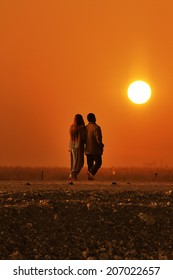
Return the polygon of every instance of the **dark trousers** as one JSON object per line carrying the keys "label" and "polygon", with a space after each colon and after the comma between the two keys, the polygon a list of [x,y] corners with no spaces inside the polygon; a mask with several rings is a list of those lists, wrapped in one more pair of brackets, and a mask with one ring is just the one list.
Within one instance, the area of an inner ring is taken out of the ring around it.
{"label": "dark trousers", "polygon": [[88,171],[89,171],[93,174],[91,175],[95,175],[100,167],[101,167],[102,163],[102,156],[100,155],[95,155],[87,154],[86,157],[87,155],[87,159]]}

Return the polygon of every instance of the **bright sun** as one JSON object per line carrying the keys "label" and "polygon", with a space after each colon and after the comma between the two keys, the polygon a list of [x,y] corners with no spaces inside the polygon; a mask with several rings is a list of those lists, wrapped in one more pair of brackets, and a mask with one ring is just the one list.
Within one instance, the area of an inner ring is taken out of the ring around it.
{"label": "bright sun", "polygon": [[128,96],[131,101],[137,104],[142,104],[146,102],[150,99],[151,95],[151,89],[149,85],[146,82],[142,81],[136,81],[132,83],[131,83],[129,87],[128,88]]}

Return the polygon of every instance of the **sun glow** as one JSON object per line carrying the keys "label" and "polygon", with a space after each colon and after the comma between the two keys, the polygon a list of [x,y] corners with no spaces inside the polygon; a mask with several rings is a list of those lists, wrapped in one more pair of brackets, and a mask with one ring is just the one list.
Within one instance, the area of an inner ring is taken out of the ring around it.
{"label": "sun glow", "polygon": [[151,89],[149,85],[146,82],[142,81],[136,81],[132,83],[131,83],[129,87],[128,88],[128,96],[129,98],[133,103],[140,104],[146,103],[150,98],[151,96]]}

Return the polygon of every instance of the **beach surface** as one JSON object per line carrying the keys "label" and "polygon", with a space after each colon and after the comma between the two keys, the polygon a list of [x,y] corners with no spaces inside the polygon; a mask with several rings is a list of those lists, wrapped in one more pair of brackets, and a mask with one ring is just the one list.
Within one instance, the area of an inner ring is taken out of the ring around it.
{"label": "beach surface", "polygon": [[72,182],[64,180],[62,181],[0,181],[0,209],[1,213],[0,218],[0,259],[29,259],[63,259],[84,260],[89,259],[93,260],[106,259],[162,259],[173,259],[173,183],[169,182],[150,181],[146,182],[138,181],[80,181]]}

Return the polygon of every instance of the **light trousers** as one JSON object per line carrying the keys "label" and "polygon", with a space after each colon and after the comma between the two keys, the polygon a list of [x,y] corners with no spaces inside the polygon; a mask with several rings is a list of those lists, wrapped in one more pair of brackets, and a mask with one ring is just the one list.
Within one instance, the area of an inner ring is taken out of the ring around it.
{"label": "light trousers", "polygon": [[70,174],[74,177],[78,177],[77,176],[80,172],[84,164],[84,150],[80,148],[74,148],[70,150],[71,164]]}

